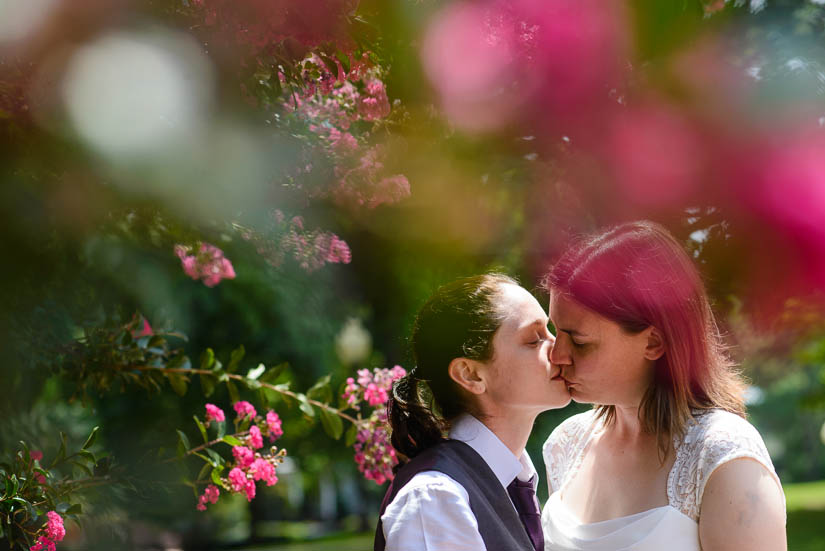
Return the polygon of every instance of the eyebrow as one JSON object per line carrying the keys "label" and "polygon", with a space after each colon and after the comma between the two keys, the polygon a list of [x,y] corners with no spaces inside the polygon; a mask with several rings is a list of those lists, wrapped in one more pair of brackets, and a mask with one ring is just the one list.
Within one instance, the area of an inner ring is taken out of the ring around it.
{"label": "eyebrow", "polygon": [[547,319],[537,319],[527,324],[523,325],[520,329],[523,329],[535,326],[536,325],[546,327],[549,320]]}
{"label": "eyebrow", "polygon": [[567,329],[556,327],[557,332],[563,332],[568,334],[572,336],[585,337],[589,336],[586,334],[573,329]]}

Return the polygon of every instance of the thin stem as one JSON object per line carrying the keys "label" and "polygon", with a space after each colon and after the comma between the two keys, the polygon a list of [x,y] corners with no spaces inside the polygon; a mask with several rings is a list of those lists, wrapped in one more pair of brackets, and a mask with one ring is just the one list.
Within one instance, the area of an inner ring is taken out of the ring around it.
{"label": "thin stem", "polygon": [[[200,374],[213,376],[217,376],[213,371],[201,369],[170,368],[151,366],[130,366],[122,369],[129,370],[148,371],[152,370],[171,373],[194,374]],[[306,398],[307,402],[315,406],[326,410],[357,425],[362,423],[363,421],[355,418],[325,403],[312,399]],[[259,382],[261,386],[298,400],[298,394],[290,390],[279,388],[275,385],[269,383]],[[240,381],[246,380],[245,377],[235,374],[225,373],[228,378]]]}

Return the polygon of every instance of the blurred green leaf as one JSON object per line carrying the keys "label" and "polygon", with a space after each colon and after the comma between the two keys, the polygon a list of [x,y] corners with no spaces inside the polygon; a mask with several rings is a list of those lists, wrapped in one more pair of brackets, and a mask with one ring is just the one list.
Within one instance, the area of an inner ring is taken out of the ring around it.
{"label": "blurred green leaf", "polygon": [[83,444],[82,449],[85,450],[92,446],[96,439],[99,428],[99,426],[95,426],[92,430],[85,443]]}
{"label": "blurred green leaf", "polygon": [[336,440],[340,439],[343,432],[343,421],[339,416],[323,408],[319,408],[322,425],[326,433]]}

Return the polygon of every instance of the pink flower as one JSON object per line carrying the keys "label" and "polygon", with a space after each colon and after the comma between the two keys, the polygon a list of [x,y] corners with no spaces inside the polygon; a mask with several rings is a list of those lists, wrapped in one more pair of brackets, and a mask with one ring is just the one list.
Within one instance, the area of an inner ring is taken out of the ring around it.
{"label": "pink flower", "polygon": [[386,403],[388,399],[387,390],[372,383],[370,383],[367,387],[364,393],[365,398],[371,406],[374,406]]}
{"label": "pink flower", "polygon": [[262,458],[257,458],[251,467],[249,471],[253,476],[253,480],[263,480],[269,487],[277,483],[278,479],[276,475],[276,470],[273,464]]}
{"label": "pink flower", "polygon": [[277,413],[271,410],[266,413],[266,422],[268,429],[268,433],[270,441],[274,441],[278,438],[283,435],[282,422]]}
{"label": "pink flower", "polygon": [[381,119],[389,115],[391,109],[384,85],[381,81],[376,79],[369,82],[366,87],[367,96],[360,99],[359,106],[359,112],[366,121],[373,121]]}
{"label": "pink flower", "polygon": [[43,455],[42,451],[38,450],[31,450],[30,453],[30,458],[35,461],[39,461],[43,459]]}
{"label": "pink flower", "polygon": [[208,425],[210,421],[223,422],[225,421],[225,416],[224,411],[220,408],[210,403],[205,404],[206,414],[206,424]]}
{"label": "pink flower", "polygon": [[62,540],[65,536],[65,530],[62,517],[56,512],[50,510],[47,514],[48,519],[46,529],[46,537],[56,542]]}
{"label": "pink flower", "polygon": [[236,412],[237,416],[241,419],[247,417],[253,419],[258,415],[255,409],[249,402],[245,401],[237,401],[233,406]]}
{"label": "pink flower", "polygon": [[355,452],[354,457],[359,469],[366,478],[380,484],[393,479],[392,467],[398,463],[396,454],[390,443],[387,427],[387,421],[386,412],[379,407],[368,420],[365,428],[357,433],[356,442],[353,447]]}
{"label": "pink flower", "polygon": [[261,432],[257,425],[252,425],[249,430],[248,442],[253,449],[259,449],[263,446],[263,442]]}
{"label": "pink flower", "polygon": [[254,461],[255,457],[253,450],[245,446],[233,446],[232,451],[237,463],[240,468],[245,469],[251,465]]}
{"label": "pink flower", "polygon": [[405,369],[399,365],[395,365],[391,370],[392,381],[394,381],[404,377],[407,373]]}
{"label": "pink flower", "polygon": [[229,473],[228,477],[231,487],[234,492],[239,492],[243,491],[246,485],[247,479],[246,475],[241,468],[235,467]]}
{"label": "pink flower", "polygon": [[224,257],[223,251],[217,247],[208,243],[201,243],[196,254],[192,254],[192,248],[182,245],[176,245],[174,249],[176,254],[181,260],[183,271],[190,277],[196,280],[201,279],[206,286],[211,287],[215,286],[223,279],[234,279],[236,275],[233,267],[230,261]]}
{"label": "pink flower", "polygon": [[30,551],[44,551],[42,550],[51,551],[56,551],[56,546],[54,542],[50,540],[45,536],[40,536],[37,541],[30,549]]}
{"label": "pink flower", "polygon": [[198,505],[196,506],[197,510],[204,511],[206,510],[206,503],[216,504],[220,494],[220,490],[213,484],[209,484],[205,489],[203,494],[199,498]]}
{"label": "pink flower", "polygon": [[244,492],[249,502],[255,497],[256,493],[254,480],[248,478],[245,472],[236,466],[230,472],[228,476],[232,490],[238,493]]}

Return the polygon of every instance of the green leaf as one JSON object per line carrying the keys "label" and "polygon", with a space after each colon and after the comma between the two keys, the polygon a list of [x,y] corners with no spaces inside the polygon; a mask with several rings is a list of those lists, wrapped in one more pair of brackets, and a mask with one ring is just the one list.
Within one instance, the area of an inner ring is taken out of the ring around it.
{"label": "green leaf", "polygon": [[231,379],[227,379],[226,384],[230,399],[233,404],[241,400],[239,394],[237,387]]}
{"label": "green leaf", "polygon": [[92,430],[89,436],[84,444],[83,443],[82,449],[85,450],[89,448],[94,444],[100,426],[95,426]]}
{"label": "green leaf", "polygon": [[205,463],[201,470],[200,471],[196,479],[196,481],[200,481],[204,479],[210,469],[213,467],[211,463]]}
{"label": "green leaf", "polygon": [[6,478],[5,483],[5,490],[4,499],[7,499],[13,496],[17,493],[19,486],[19,482],[16,475],[12,474],[11,476]]}
{"label": "green leaf", "polygon": [[208,456],[212,461],[212,466],[216,467],[225,463],[225,461],[222,456],[213,450],[208,448],[205,451]]}
{"label": "green leaf", "polygon": [[308,398],[323,402],[328,404],[332,399],[332,392],[330,385],[331,375],[326,375],[319,380],[308,390],[306,394]]}
{"label": "green leaf", "polygon": [[225,467],[221,466],[212,469],[210,476],[214,484],[220,487],[225,487],[223,483],[220,478],[220,475]]}
{"label": "green leaf", "polygon": [[260,381],[272,384],[286,371],[289,365],[286,361],[282,363],[277,365],[266,370],[264,374],[259,378]]}
{"label": "green leaf", "polygon": [[187,382],[185,376],[179,373],[167,373],[167,377],[171,386],[176,394],[180,396],[184,396],[187,391]]}
{"label": "green leaf", "polygon": [[200,368],[204,370],[209,370],[214,366],[215,362],[215,356],[213,350],[210,348],[206,348],[202,353],[200,357]]}
{"label": "green leaf", "polygon": [[200,382],[204,397],[208,397],[212,395],[215,389],[216,384],[213,376],[211,375],[199,374]]}
{"label": "green leaf", "polygon": [[260,363],[256,368],[250,369],[246,377],[251,380],[256,380],[267,370],[263,363]]}
{"label": "green leaf", "polygon": [[238,368],[241,361],[245,355],[245,349],[243,345],[240,345],[239,347],[232,351],[229,364],[225,370],[230,373],[234,373]]}
{"label": "green leaf", "polygon": [[357,436],[358,430],[358,426],[354,423],[352,423],[346,432],[345,437],[345,445],[349,447],[355,443]]}
{"label": "green leaf", "polygon": [[242,446],[243,442],[237,438],[231,435],[227,435],[222,438],[223,441],[232,446]]}
{"label": "green leaf", "polygon": [[296,396],[298,400],[300,409],[305,413],[308,417],[313,418],[315,414],[314,410],[312,406],[305,395],[298,393]]}
{"label": "green leaf", "polygon": [[343,423],[341,417],[331,412],[324,408],[320,408],[320,415],[322,424],[325,431],[333,438],[339,440],[343,432]]}
{"label": "green leaf", "polygon": [[221,422],[217,422],[217,437],[221,439],[223,438],[226,432],[226,423],[227,422],[223,421]]}
{"label": "green leaf", "polygon": [[197,415],[194,415],[193,418],[199,430],[202,435],[204,442],[204,443],[208,443],[208,436],[206,428],[202,422],[200,420]]}
{"label": "green leaf", "polygon": [[177,450],[178,456],[183,456],[191,447],[187,436],[182,431],[178,429],[177,431],[178,435],[178,443]]}
{"label": "green leaf", "polygon": [[65,512],[66,515],[73,515],[82,514],[82,508],[81,504],[72,504]]}

